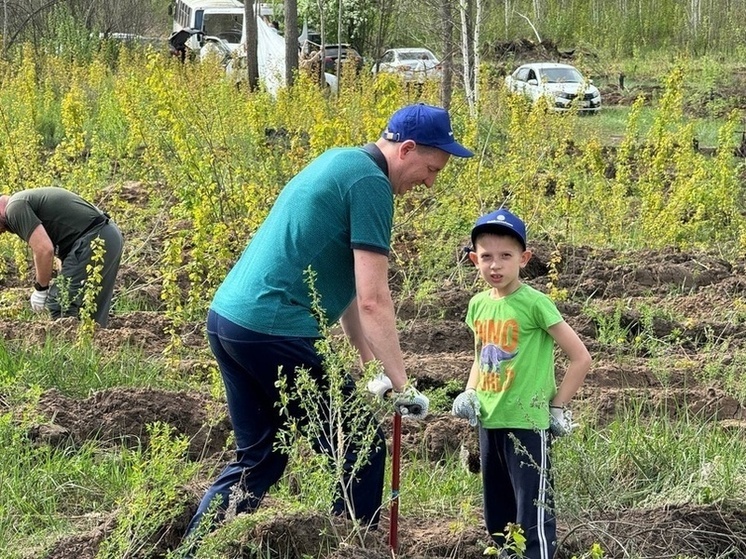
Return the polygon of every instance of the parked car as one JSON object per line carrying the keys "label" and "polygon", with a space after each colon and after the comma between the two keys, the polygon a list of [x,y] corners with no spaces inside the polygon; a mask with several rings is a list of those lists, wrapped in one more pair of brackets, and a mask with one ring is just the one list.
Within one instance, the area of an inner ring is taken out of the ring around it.
{"label": "parked car", "polygon": [[568,64],[552,63],[529,63],[518,67],[512,74],[506,77],[505,82],[508,89],[515,93],[525,95],[534,102],[546,97],[556,111],[569,111],[572,103],[576,100],[577,107],[580,112],[595,113],[601,109],[601,96],[599,90],[574,67]]}
{"label": "parked car", "polygon": [[398,75],[405,81],[422,83],[427,80],[440,80],[442,76],[442,67],[436,56],[427,48],[396,48],[385,51],[378,63],[373,65],[372,73],[393,73]]}
{"label": "parked car", "polygon": [[324,50],[324,71],[332,74],[336,74],[337,59],[341,57],[341,63],[344,64],[348,61],[353,62],[357,73],[361,72],[363,65],[363,58],[355,49],[348,44],[335,44],[325,45]]}

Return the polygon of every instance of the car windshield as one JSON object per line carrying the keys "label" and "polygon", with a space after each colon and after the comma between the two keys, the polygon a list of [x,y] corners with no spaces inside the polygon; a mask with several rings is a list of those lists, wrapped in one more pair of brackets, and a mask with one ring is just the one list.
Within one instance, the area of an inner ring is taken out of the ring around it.
{"label": "car windshield", "polygon": [[435,56],[426,51],[402,51],[398,54],[401,60],[435,60]]}
{"label": "car windshield", "polygon": [[547,68],[539,70],[543,81],[549,83],[580,83],[585,81],[580,73],[575,68]]}
{"label": "car windshield", "polygon": [[243,16],[242,14],[210,13],[206,13],[204,16],[203,30],[206,35],[219,37],[231,42],[239,43],[241,39]]}

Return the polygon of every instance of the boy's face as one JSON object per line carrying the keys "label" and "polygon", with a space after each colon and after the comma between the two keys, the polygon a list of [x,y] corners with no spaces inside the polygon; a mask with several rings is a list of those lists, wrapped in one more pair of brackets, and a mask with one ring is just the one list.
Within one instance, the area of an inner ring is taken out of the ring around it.
{"label": "boy's face", "polygon": [[510,235],[498,235],[490,233],[480,234],[476,241],[475,250],[468,254],[471,260],[479,270],[482,277],[496,292],[500,296],[507,296],[520,286],[519,271],[525,267],[531,257],[531,252],[524,249],[519,241]]}

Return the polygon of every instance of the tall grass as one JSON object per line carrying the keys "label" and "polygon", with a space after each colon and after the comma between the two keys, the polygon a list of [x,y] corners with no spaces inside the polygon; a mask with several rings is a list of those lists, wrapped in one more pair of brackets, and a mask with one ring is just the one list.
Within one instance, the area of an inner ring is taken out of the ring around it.
{"label": "tall grass", "polygon": [[0,443],[4,449],[0,456],[0,467],[3,473],[3,490],[0,494],[0,539],[4,543],[3,556],[12,559],[34,556],[42,558],[59,537],[100,528],[109,519],[117,518],[117,526],[105,539],[98,557],[121,558],[152,545],[151,537],[161,528],[164,521],[183,510],[185,496],[181,488],[195,474],[196,465],[185,460],[186,441],[175,439],[164,426],[152,426],[149,449],[129,450],[104,449],[89,441],[79,448],[58,449],[49,446],[32,444],[26,436],[28,424],[15,421],[9,412],[0,415]]}
{"label": "tall grass", "polygon": [[113,351],[100,349],[91,343],[80,343],[65,341],[62,337],[50,335],[45,337],[38,343],[0,341],[0,386],[6,394],[21,398],[26,388],[33,387],[43,390],[54,388],[71,397],[87,397],[92,390],[101,390],[118,386],[139,387],[173,388],[185,382],[163,375],[164,363],[144,356],[142,348],[122,346]]}
{"label": "tall grass", "polygon": [[742,493],[746,487],[746,444],[738,430],[722,426],[708,417],[698,416],[687,411],[687,402],[671,403],[671,409],[651,410],[650,403],[641,398],[621,406],[615,419],[606,426],[599,428],[591,410],[583,419],[584,427],[571,437],[560,441],[553,449],[555,469],[558,514],[567,518],[582,518],[591,510],[606,512],[635,508],[645,508],[680,503],[707,504],[723,500]]}

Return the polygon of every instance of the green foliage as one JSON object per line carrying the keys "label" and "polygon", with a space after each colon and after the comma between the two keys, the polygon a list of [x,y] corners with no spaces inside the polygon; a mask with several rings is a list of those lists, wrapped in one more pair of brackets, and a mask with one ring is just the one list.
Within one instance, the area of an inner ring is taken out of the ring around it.
{"label": "green foliage", "polygon": [[588,551],[579,556],[574,555],[572,559],[602,559],[606,556],[604,551],[601,545],[595,542]]}
{"label": "green foliage", "polygon": [[[237,92],[216,64],[183,65],[149,49],[131,50],[111,69],[98,57],[87,66],[73,65],[64,57],[49,56],[37,70],[29,50],[13,66],[1,67],[0,120],[6,140],[0,139],[0,162],[4,163],[6,190],[56,182],[90,198],[121,177],[138,176],[150,190],[152,211],[161,213],[168,243],[159,272],[164,306],[173,326],[172,354],[179,354],[178,326],[203,315],[214,291],[266,215],[284,184],[317,154],[334,145],[359,145],[377,137],[393,110],[412,100],[395,81],[360,76],[360,87],[344,86],[338,99],[325,97],[301,75],[295,86],[273,98],[265,92]],[[423,302],[432,296],[445,274],[451,274],[475,217],[506,203],[528,223],[530,240],[591,244],[621,248],[672,246],[688,249],[718,245],[725,257],[739,253],[746,237],[746,221],[740,210],[739,166],[730,154],[735,145],[739,115],[733,112],[717,131],[719,148],[714,158],[693,151],[694,124],[683,116],[684,85],[695,65],[681,58],[666,77],[656,109],[648,108],[641,97],[629,110],[623,138],[616,151],[609,151],[589,120],[573,114],[560,115],[508,93],[500,84],[486,85],[480,119],[471,119],[462,95],[457,89],[450,110],[457,137],[477,152],[475,159],[450,161],[431,191],[419,190],[396,202],[395,238],[407,239],[407,253],[394,252],[403,282]],[[420,99],[437,104],[437,92],[425,88]],[[462,285],[470,279],[459,274],[449,279]],[[44,144],[53,145],[52,157],[45,157]],[[28,258],[19,255],[16,260],[20,270]]]}
{"label": "green foliage", "polygon": [[526,539],[523,528],[519,524],[510,523],[505,527],[505,531],[496,535],[504,538],[505,542],[500,548],[494,546],[490,546],[485,549],[484,555],[491,556],[499,556],[507,553],[519,558],[525,557],[526,543]]}
{"label": "green foliage", "polygon": [[[738,43],[743,34],[738,6],[727,2],[717,2],[686,4],[676,0],[602,3],[598,2],[572,2],[550,1],[538,3],[531,0],[513,0],[501,9],[494,10],[485,18],[483,36],[486,43],[519,37],[536,39],[532,26],[537,29],[542,39],[550,39],[561,45],[578,46],[595,53],[603,52],[625,57],[638,59],[653,51],[672,49],[699,55],[715,52],[735,54],[740,47]],[[401,25],[406,25],[411,22],[405,21]]]}
{"label": "green foliage", "polygon": [[672,319],[664,309],[648,304],[643,299],[634,303],[622,301],[617,301],[612,308],[604,308],[588,303],[583,312],[592,319],[596,326],[596,339],[605,349],[617,354],[621,358],[625,359],[631,356],[641,356],[652,357],[660,355],[670,347],[676,347],[680,331],[674,330],[662,337],[656,333],[656,323],[660,321],[664,323]]}
{"label": "green foliage", "polygon": [[124,557],[113,550],[130,548],[137,540],[141,545],[147,537],[148,531],[161,526],[165,514],[171,516],[180,500],[178,489],[194,471],[194,465],[186,467],[181,459],[187,441],[172,439],[163,426],[154,426],[151,431],[151,449],[134,452],[103,451],[90,441],[77,449],[72,447],[56,449],[47,445],[31,444],[26,435],[32,418],[21,423],[9,413],[0,417],[0,442],[4,450],[0,455],[0,466],[3,472],[4,491],[0,493],[0,534],[8,557],[21,557],[19,549],[36,556],[45,556],[43,548],[60,535],[74,531],[74,519],[106,514],[116,509],[122,514],[120,527],[103,544],[101,557]]}
{"label": "green foliage", "polygon": [[91,262],[86,267],[87,278],[85,283],[82,288],[82,303],[80,311],[80,328],[81,336],[78,340],[84,340],[91,337],[95,328],[95,324],[94,317],[97,307],[96,299],[102,288],[102,282],[103,278],[102,274],[105,251],[105,242],[99,236],[91,241]]}
{"label": "green foliage", "polygon": [[[288,426],[280,432],[280,448],[291,456],[298,457],[298,448],[324,448],[323,456],[314,462],[316,473],[311,479],[327,490],[322,494],[327,504],[341,497],[351,511],[351,484],[370,459],[370,451],[376,443],[378,424],[371,420],[371,410],[365,399],[366,394],[358,389],[347,395],[345,388],[349,381],[349,373],[357,359],[357,354],[347,338],[333,335],[315,285],[316,274],[310,269],[305,272],[312,300],[312,309],[319,322],[321,336],[315,345],[324,365],[324,377],[322,381],[313,377],[309,370],[303,369],[281,374],[277,382],[281,398],[279,404]],[[364,535],[367,526],[361,525],[358,519],[352,518],[353,527],[352,536],[357,538],[361,546],[365,544]],[[354,450],[357,458],[354,464],[346,464],[346,457]],[[303,417],[294,416],[288,411],[292,408],[300,409]],[[288,386],[288,380],[295,376],[294,387]],[[304,442],[302,447],[294,443],[299,440]]]}
{"label": "green foliage", "polygon": [[98,39],[93,37],[90,29],[86,29],[84,23],[78,20],[67,5],[60,3],[55,5],[48,21],[50,32],[45,38],[43,49],[49,54],[54,54],[69,61],[76,63],[86,63],[91,61],[98,45]]}
{"label": "green foliage", "polygon": [[[473,515],[482,510],[481,497],[481,479],[477,476],[467,474],[463,469],[456,454],[447,454],[442,460],[435,462],[428,455],[423,443],[415,452],[409,453],[402,462],[400,485],[400,514],[415,515],[420,513],[426,516],[443,514],[455,517],[467,524],[477,522]],[[440,489],[435,495],[431,488],[436,486]]]}
{"label": "green foliage", "polygon": [[734,350],[730,339],[726,339],[713,344],[707,353],[708,358],[701,367],[696,367],[696,378],[701,382],[721,386],[725,392],[740,401],[746,400],[746,379],[743,374],[746,363],[746,356],[742,351]]}
{"label": "green foliage", "polygon": [[430,413],[446,412],[450,413],[453,400],[464,388],[469,371],[465,370],[462,378],[449,380],[442,386],[428,391]]}
{"label": "green foliage", "polygon": [[185,504],[185,496],[180,487],[196,471],[196,466],[185,468],[183,458],[188,447],[188,440],[184,437],[174,437],[170,426],[163,424],[153,424],[148,427],[150,438],[148,450],[134,453],[128,470],[127,489],[119,498],[117,503],[119,511],[116,526],[111,534],[104,539],[96,555],[97,559],[112,559],[136,555],[150,558],[157,549],[157,534],[164,522],[173,517]]}

